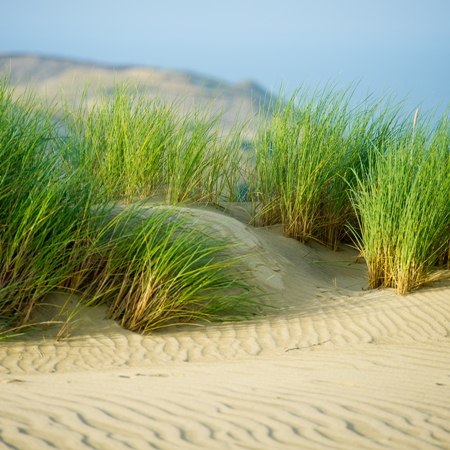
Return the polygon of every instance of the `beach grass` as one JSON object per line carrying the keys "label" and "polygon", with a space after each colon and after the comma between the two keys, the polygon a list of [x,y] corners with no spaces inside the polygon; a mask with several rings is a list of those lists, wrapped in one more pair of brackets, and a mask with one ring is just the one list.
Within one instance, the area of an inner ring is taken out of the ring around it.
{"label": "beach grass", "polygon": [[127,329],[144,332],[177,324],[202,321],[231,320],[251,316],[257,309],[256,288],[252,287],[240,256],[233,256],[233,244],[212,236],[207,227],[196,224],[172,208],[144,207],[133,205],[122,210],[111,220],[107,222],[99,234],[93,247],[94,258],[93,271],[88,277],[84,291],[91,304],[107,304],[110,316]]}
{"label": "beach grass", "polygon": [[353,171],[372,149],[375,139],[381,140],[390,129],[386,124],[391,114],[389,108],[380,102],[365,101],[355,106],[351,104],[353,89],[340,91],[328,86],[311,94],[300,90],[294,93],[287,103],[281,102],[275,107],[272,117],[267,120],[258,135],[255,145],[256,161],[253,182],[253,196],[257,213],[263,225],[282,223],[285,234],[304,242],[315,240],[335,249],[347,233],[347,224],[353,220],[353,213],[348,194],[348,185],[353,176]]}
{"label": "beach grass", "polygon": [[[144,157],[134,164],[129,158],[146,145],[127,147],[134,129],[139,138],[151,139],[154,135],[136,132],[133,111],[120,105],[97,116],[86,116],[87,122],[57,123],[52,109],[43,110],[30,94],[17,98],[4,80],[0,86],[0,221],[1,232],[0,277],[0,325],[3,329],[22,330],[27,326],[34,310],[47,294],[58,291],[81,295],[86,303],[110,302],[110,316],[131,329],[145,331],[171,324],[195,320],[236,319],[247,313],[250,303],[250,285],[245,282],[246,275],[241,270],[240,259],[230,255],[230,245],[208,236],[206,231],[180,218],[173,212],[154,212],[144,219],[132,208],[116,215],[116,202],[124,202],[153,193],[145,182],[145,176],[157,174],[159,169],[151,173],[137,170],[145,161]],[[203,141],[207,147],[210,138],[201,139],[209,131],[196,123],[193,127],[185,122],[183,139],[197,133],[193,147]],[[151,165],[165,170],[164,177],[169,173],[166,169],[168,149],[163,147],[164,157],[155,159]],[[114,144],[113,136],[122,140],[109,155],[109,146]],[[176,140],[175,128],[169,128],[167,140]],[[188,183],[179,185],[177,195],[192,187]],[[132,101],[120,92],[113,101]],[[171,116],[171,110],[158,110],[161,115]],[[86,141],[86,132],[99,134]],[[162,119],[158,119],[158,133],[162,133]],[[142,302],[149,303],[142,318]],[[164,179],[157,179],[158,187],[164,186]],[[68,130],[67,136],[61,136],[60,129]],[[98,145],[89,153],[89,143]],[[190,171],[196,171],[194,158]],[[126,168],[123,176],[120,167]],[[144,128],[144,118],[139,121]]]}
{"label": "beach grass", "polygon": [[301,88],[288,100],[271,105],[271,116],[260,116],[260,128],[245,152],[239,126],[226,134],[221,128],[220,117],[205,110],[182,113],[176,103],[169,104],[139,95],[139,90],[126,85],[102,96],[92,107],[85,97],[74,110],[66,107],[63,115],[27,93],[17,98],[5,79],[0,84],[0,327],[25,327],[36,307],[48,293],[60,291],[78,295],[88,304],[107,304],[110,316],[131,330],[145,332],[179,323],[244,318],[258,310],[258,294],[232,244],[222,241],[169,205],[184,203],[216,205],[225,201],[252,201],[255,222],[264,225],[282,224],[284,234],[306,243],[313,239],[337,251],[341,242],[352,242],[367,262],[369,288],[392,287],[402,294],[449,273],[450,235],[450,130],[448,113],[435,124],[432,120],[403,118],[400,106],[371,98],[355,103],[352,88],[342,91],[329,87],[309,93]]}
{"label": "beach grass", "polygon": [[359,230],[354,233],[356,244],[367,263],[369,276],[369,288],[392,287],[400,294],[404,294],[441,275],[449,274],[437,270],[439,266],[443,267],[448,257],[450,230],[450,135],[449,118],[444,116],[436,126],[432,127],[428,124],[421,125],[411,121],[411,126],[387,140],[371,154],[364,175],[357,175],[357,183],[352,193],[353,203],[359,219]]}
{"label": "beach grass", "polygon": [[126,85],[119,85],[112,94],[104,92],[93,106],[85,100],[80,102],[78,109],[65,112],[68,131],[67,142],[67,160],[75,166],[83,165],[88,176],[97,178],[111,200],[131,201],[158,197],[171,204],[187,202],[217,203],[227,185],[229,193],[234,189],[229,187],[234,179],[238,141],[230,135],[224,136],[220,128],[219,115],[213,116],[208,110],[183,113],[177,102],[168,104],[155,99],[149,99],[139,95],[138,90]]}
{"label": "beach grass", "polygon": [[0,86],[0,226],[0,314],[3,321],[14,323],[26,323],[36,303],[46,294],[54,290],[72,276],[75,267],[71,262],[76,262],[68,257],[80,236],[86,211],[86,202],[90,202],[88,185],[81,191],[77,189],[72,177],[61,179],[58,153],[59,141],[51,111],[42,111],[33,96],[26,94],[17,101],[13,100],[13,92],[3,80]]}
{"label": "beach grass", "polygon": [[450,203],[449,167],[450,149],[448,115],[442,117],[437,126],[431,126],[433,118],[418,120],[418,110],[411,119],[405,118],[400,104],[370,97],[359,103],[352,101],[353,89],[338,91],[331,86],[312,94],[299,90],[286,102],[280,102],[274,110],[272,117],[265,121],[255,141],[255,159],[252,194],[257,218],[264,225],[282,224],[285,234],[306,243],[312,239],[336,250],[342,241],[354,243],[367,262],[369,274],[368,284],[370,288],[393,287],[402,295],[439,276],[448,276],[450,227],[449,207]]}

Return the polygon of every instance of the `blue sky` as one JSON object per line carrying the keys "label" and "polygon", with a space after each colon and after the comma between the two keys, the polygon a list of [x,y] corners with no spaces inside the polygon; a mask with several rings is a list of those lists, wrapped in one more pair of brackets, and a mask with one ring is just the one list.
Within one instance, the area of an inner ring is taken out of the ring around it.
{"label": "blue sky", "polygon": [[75,1],[53,0],[0,0],[3,19],[0,29],[0,52],[32,52],[108,63],[145,65],[194,71],[229,81],[253,80],[270,89],[277,90],[282,84],[288,91],[302,84],[314,87],[329,81],[345,86],[358,80],[362,88],[381,94],[389,93],[401,98],[408,97],[410,107],[422,101],[425,108],[448,106],[450,100],[450,0],[272,0],[160,0],[79,0]]}

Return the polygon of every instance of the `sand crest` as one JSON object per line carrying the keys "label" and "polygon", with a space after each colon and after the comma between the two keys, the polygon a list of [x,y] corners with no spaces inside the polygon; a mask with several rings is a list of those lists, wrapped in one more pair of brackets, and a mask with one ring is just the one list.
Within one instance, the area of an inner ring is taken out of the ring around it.
{"label": "sand crest", "polygon": [[[177,328],[144,336],[129,332],[105,318],[102,308],[83,310],[67,338],[57,341],[48,334],[0,344],[0,447],[26,449],[52,448],[77,449],[82,448],[241,449],[404,449],[450,449],[450,284],[442,282],[401,298],[389,290],[365,292],[365,265],[357,261],[351,248],[333,254],[317,245],[306,246],[282,236],[280,228],[256,229],[216,212],[185,209],[185,213],[209,224],[214,230],[240,243],[240,251],[253,255],[246,261],[274,308],[252,321]],[[57,294],[47,300],[51,304],[60,305],[64,298]]]}

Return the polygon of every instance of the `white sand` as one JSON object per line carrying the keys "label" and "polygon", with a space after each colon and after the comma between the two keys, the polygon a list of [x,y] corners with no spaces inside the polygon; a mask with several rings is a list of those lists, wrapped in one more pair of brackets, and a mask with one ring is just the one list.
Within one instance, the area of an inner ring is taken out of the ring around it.
{"label": "white sand", "polygon": [[143,336],[126,331],[105,317],[101,309],[83,311],[69,338],[59,341],[37,337],[0,344],[0,448],[38,449],[43,448],[78,449],[83,448],[109,449],[150,448],[173,449],[437,449],[450,448],[450,284],[443,282],[401,298],[390,291],[365,291],[365,264],[355,262],[355,253],[348,249],[334,254],[316,245],[306,246],[282,236],[279,229],[255,229],[215,212],[184,210],[241,244],[242,251],[254,254],[249,261],[256,279],[271,296],[271,303],[278,307],[266,316],[250,322],[178,328]]}

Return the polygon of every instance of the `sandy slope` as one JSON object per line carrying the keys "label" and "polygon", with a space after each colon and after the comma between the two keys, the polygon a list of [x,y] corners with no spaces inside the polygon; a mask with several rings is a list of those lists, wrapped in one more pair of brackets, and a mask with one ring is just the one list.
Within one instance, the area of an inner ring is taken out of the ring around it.
{"label": "sandy slope", "polygon": [[0,77],[7,76],[18,94],[31,90],[51,102],[59,102],[63,97],[69,104],[77,104],[83,92],[87,94],[89,103],[93,104],[98,100],[99,92],[113,92],[118,83],[138,87],[139,94],[158,98],[169,103],[175,103],[183,113],[198,108],[214,115],[220,113],[225,130],[229,130],[238,123],[248,122],[245,132],[248,137],[253,136],[254,129],[257,125],[255,115],[261,109],[269,106],[270,94],[257,84],[250,81],[230,83],[194,73],[150,67],[117,67],[66,59],[48,57],[31,54],[0,54]]}
{"label": "sandy slope", "polygon": [[67,339],[58,342],[50,338],[29,337],[25,340],[0,344],[0,447],[26,449],[51,448],[109,448],[302,449],[435,449],[450,448],[450,285],[445,282],[401,298],[389,291],[364,292],[365,266],[355,262],[355,253],[347,248],[335,254],[317,246],[306,246],[282,236],[279,229],[254,229],[220,213],[190,209],[187,213],[241,244],[241,251],[253,253],[248,262],[257,280],[270,295],[270,302],[278,307],[264,317],[250,322],[179,328],[144,336],[125,331],[104,317],[102,309],[84,311]]}

